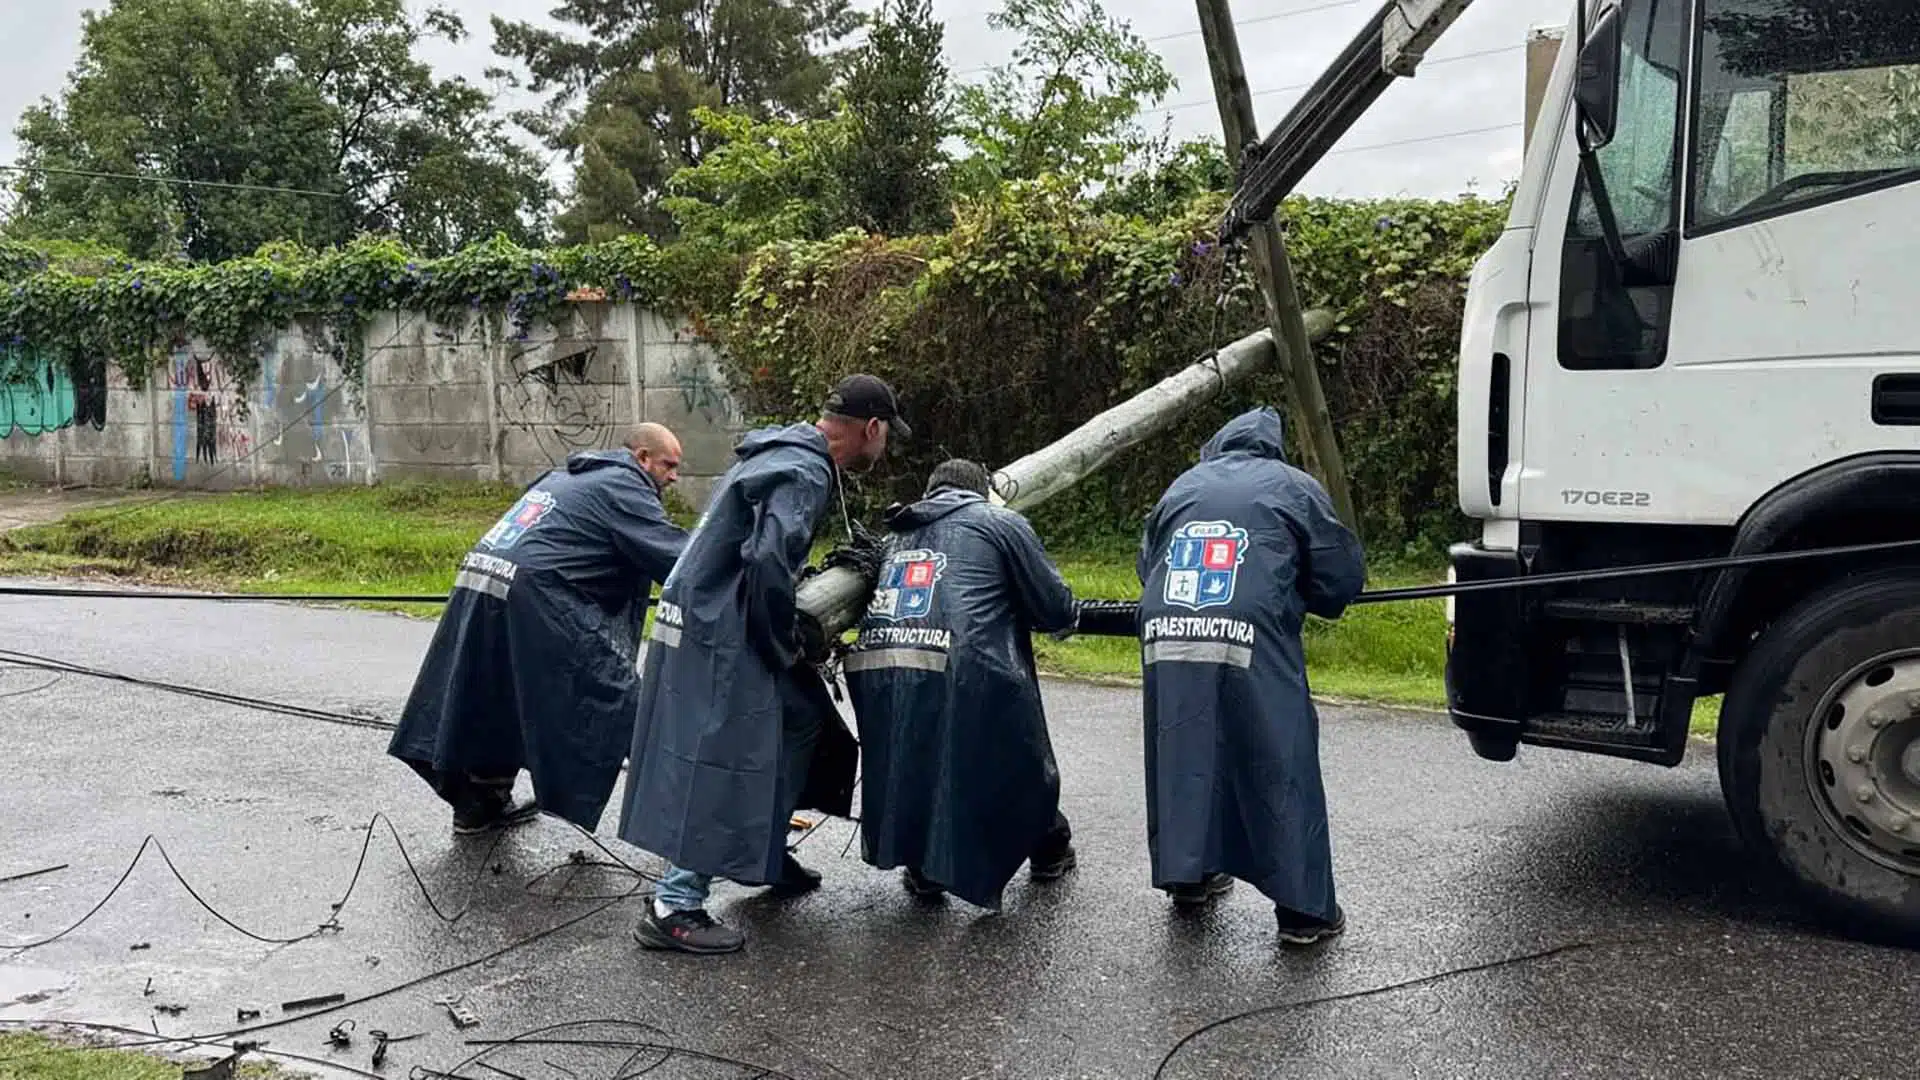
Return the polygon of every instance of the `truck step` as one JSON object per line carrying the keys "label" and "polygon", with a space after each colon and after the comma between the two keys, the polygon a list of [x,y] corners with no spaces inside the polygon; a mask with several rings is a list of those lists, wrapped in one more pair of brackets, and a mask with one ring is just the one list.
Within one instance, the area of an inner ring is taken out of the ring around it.
{"label": "truck step", "polygon": [[1641,625],[1690,625],[1694,619],[1697,610],[1690,606],[1661,604],[1629,600],[1607,600],[1564,598],[1546,602],[1542,609],[1547,616],[1558,619]]}
{"label": "truck step", "polygon": [[1634,747],[1651,747],[1658,743],[1651,716],[1640,715],[1636,727],[1627,727],[1625,715],[1576,712],[1535,715],[1526,722],[1522,736],[1525,741],[1573,748],[1629,746]]}

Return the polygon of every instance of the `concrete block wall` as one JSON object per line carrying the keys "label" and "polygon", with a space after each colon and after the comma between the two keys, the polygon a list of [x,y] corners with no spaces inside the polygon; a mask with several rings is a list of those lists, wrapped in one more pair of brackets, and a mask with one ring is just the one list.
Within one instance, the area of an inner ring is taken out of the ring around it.
{"label": "concrete block wall", "polygon": [[509,324],[480,315],[454,326],[411,311],[380,314],[367,329],[364,385],[349,386],[339,359],[345,354],[328,323],[290,326],[273,337],[261,358],[260,376],[243,386],[204,342],[183,342],[139,390],[110,368],[78,386],[68,366],[23,352],[31,379],[0,386],[0,470],[18,478],[73,486],[141,483],[203,489],[372,483],[384,480],[495,480],[522,485],[575,451],[615,446],[634,423],[652,419],[673,428],[684,444],[681,496],[699,507],[726,466],[744,421],[725,386],[716,355],[682,324],[633,304],[579,303],[556,328],[540,322],[525,339],[516,339]]}

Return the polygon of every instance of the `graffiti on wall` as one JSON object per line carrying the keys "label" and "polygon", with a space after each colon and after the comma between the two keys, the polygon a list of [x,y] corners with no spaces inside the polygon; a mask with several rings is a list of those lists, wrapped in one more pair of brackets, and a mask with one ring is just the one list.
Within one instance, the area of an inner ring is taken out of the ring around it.
{"label": "graffiti on wall", "polygon": [[236,382],[230,378],[216,355],[182,347],[174,351],[169,371],[169,385],[173,407],[173,476],[176,482],[185,482],[190,462],[212,464],[224,458],[233,462],[250,455],[252,439],[248,426],[248,403]]}
{"label": "graffiti on wall", "polygon": [[690,414],[699,416],[712,424],[737,428],[744,422],[744,417],[727,388],[718,376],[712,363],[699,354],[683,354],[675,356],[670,368],[670,376],[675,387],[679,390],[685,410]]}
{"label": "graffiti on wall", "polygon": [[298,470],[304,478],[319,474],[334,482],[353,479],[356,467],[367,465],[355,451],[356,407],[339,372],[332,338],[306,330],[301,347],[287,348],[290,339],[275,337],[262,359],[261,405],[272,430],[272,461]]}
{"label": "graffiti on wall", "polygon": [[98,362],[75,364],[60,363],[48,354],[22,346],[0,347],[0,439],[17,432],[31,437],[49,434],[74,426],[103,430],[106,417],[105,365]]}
{"label": "graffiti on wall", "polygon": [[558,463],[574,452],[605,447],[611,439],[614,417],[614,395],[611,387],[587,381],[599,347],[591,343],[563,340],[544,345],[518,348],[508,359],[508,370],[496,387],[496,401],[502,423],[531,436],[551,463]]}
{"label": "graffiti on wall", "polygon": [[430,384],[423,387],[425,402],[424,414],[417,423],[409,423],[400,427],[403,439],[419,455],[449,454],[460,445],[460,424],[470,419],[455,406],[446,404],[439,388]]}

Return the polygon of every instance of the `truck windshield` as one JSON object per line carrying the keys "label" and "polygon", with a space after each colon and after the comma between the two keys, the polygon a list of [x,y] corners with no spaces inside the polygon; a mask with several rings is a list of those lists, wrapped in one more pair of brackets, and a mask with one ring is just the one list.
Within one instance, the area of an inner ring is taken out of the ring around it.
{"label": "truck windshield", "polygon": [[1860,189],[1920,174],[1920,17],[1912,0],[1881,0],[1836,4],[1828,0],[1705,0],[1695,120],[1690,223],[1699,228],[1773,214],[1813,199],[1825,201]]}

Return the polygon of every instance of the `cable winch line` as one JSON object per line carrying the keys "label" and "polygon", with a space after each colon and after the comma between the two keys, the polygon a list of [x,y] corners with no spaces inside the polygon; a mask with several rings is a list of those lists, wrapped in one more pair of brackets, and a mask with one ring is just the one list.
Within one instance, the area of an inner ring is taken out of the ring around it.
{"label": "cable winch line", "polygon": [[[1527,576],[1377,590],[1360,593],[1351,603],[1364,604],[1446,598],[1452,596],[1692,572],[1732,570],[1812,559],[1886,553],[1920,548],[1920,539],[1913,539],[1731,556],[1722,556],[1674,562],[1559,572]],[[268,594],[93,590],[68,587],[0,586],[0,595],[84,598],[202,600],[225,602],[264,601],[445,603],[448,597],[393,594]],[[648,596],[647,607],[657,606],[658,596]]]}
{"label": "cable winch line", "polygon": [[1354,599],[1353,604],[1383,603],[1440,598],[1481,593],[1576,584],[1681,573],[1731,570],[1822,558],[1886,553],[1920,548],[1920,538],[1789,551],[1718,557],[1634,566],[1558,572],[1528,576],[1389,589],[1363,593]]}
{"label": "cable winch line", "polygon": [[190,600],[226,602],[256,601],[261,602],[375,602],[445,604],[448,600],[448,594],[317,594],[295,593],[233,593],[81,588],[69,586],[20,586],[0,585],[0,595],[55,598]]}
{"label": "cable winch line", "polygon": [[[0,584],[0,596],[52,598],[96,599],[196,600],[221,602],[402,603],[445,605],[450,599],[450,594],[399,594],[377,593],[350,594],[314,593],[248,593],[84,588],[76,586],[24,586]],[[644,603],[650,608],[658,604],[658,595],[650,595]]]}

